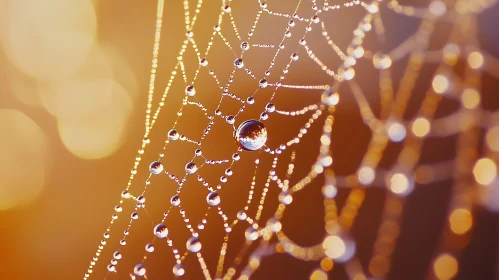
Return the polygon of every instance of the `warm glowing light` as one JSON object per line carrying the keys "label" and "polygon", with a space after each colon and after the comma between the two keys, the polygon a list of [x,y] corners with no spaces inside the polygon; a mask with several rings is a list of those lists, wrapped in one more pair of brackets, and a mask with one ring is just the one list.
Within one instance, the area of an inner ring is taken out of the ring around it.
{"label": "warm glowing light", "polygon": [[486,142],[489,148],[494,151],[497,152],[499,152],[499,126],[496,126],[489,129],[486,135]]}
{"label": "warm glowing light", "polygon": [[458,270],[458,263],[456,259],[452,256],[448,254],[441,254],[435,261],[433,265],[434,271],[438,279],[443,280],[448,280],[452,278],[457,274]]}
{"label": "warm glowing light", "polygon": [[44,133],[34,121],[24,114],[18,111],[7,109],[0,109],[0,129],[2,136],[0,148],[0,210],[8,209],[17,205],[21,205],[26,204],[36,198],[43,188],[45,181],[46,168],[47,145]]}
{"label": "warm glowing light", "polygon": [[449,87],[450,84],[448,79],[446,76],[439,74],[434,77],[432,84],[433,88],[436,93],[441,94],[447,91]]}
{"label": "warm glowing light", "polygon": [[470,67],[474,69],[478,69],[482,67],[484,63],[484,59],[483,55],[479,52],[473,51],[475,52],[471,52],[468,56],[468,58],[467,60]]}
{"label": "warm glowing light", "polygon": [[328,259],[327,257],[322,259],[320,264],[322,269],[325,271],[331,271],[329,270],[333,269],[334,265],[333,261],[329,258]]}
{"label": "warm glowing light", "polygon": [[455,65],[460,54],[460,49],[458,45],[452,43],[448,43],[450,44],[445,45],[443,49],[444,56],[444,60],[447,64],[451,65]]}
{"label": "warm glowing light", "polygon": [[392,192],[399,195],[405,195],[409,194],[412,190],[412,185],[408,178],[405,174],[401,173],[394,173],[389,180],[389,187]]}
{"label": "warm glowing light", "polygon": [[112,80],[103,80],[99,81],[72,81],[60,84],[56,89],[56,98],[57,102],[56,115],[58,118],[58,127],[61,138],[65,146],[76,156],[87,159],[93,159],[105,157],[111,154],[119,148],[122,142],[128,118],[132,110],[133,106],[132,100],[121,86]]}
{"label": "warm glowing light", "polygon": [[497,167],[495,163],[495,162],[488,158],[482,158],[477,161],[474,167],[473,172],[476,181],[480,184],[484,185],[488,185],[492,183],[496,177],[497,175]]}
{"label": "warm glowing light", "polygon": [[429,133],[430,129],[430,122],[425,118],[420,117],[422,118],[417,118],[413,123],[412,128],[412,132],[418,137],[423,137],[427,135]]}
{"label": "warm glowing light", "polygon": [[473,218],[471,212],[467,209],[463,208],[460,208],[453,210],[449,218],[449,221],[451,229],[454,233],[459,234],[463,234],[469,231],[473,223]]}
{"label": "warm glowing light", "polygon": [[390,269],[390,264],[387,258],[383,256],[375,256],[371,261],[369,264],[369,270],[373,276],[385,276],[388,272]]}
{"label": "warm glowing light", "polygon": [[35,78],[48,80],[63,79],[69,77],[81,67],[94,43],[97,25],[96,16],[92,2],[87,0],[78,1],[48,0],[41,1],[35,0],[10,0],[8,19],[5,39],[3,44],[8,58],[17,68]]}
{"label": "warm glowing light", "polygon": [[375,172],[373,168],[368,166],[363,166],[365,167],[360,168],[358,172],[358,179],[360,183],[366,185],[370,184],[374,181],[375,177]]}
{"label": "warm glowing light", "polygon": [[394,142],[399,142],[405,139],[406,135],[406,130],[404,126],[400,123],[396,122],[392,122],[388,124],[388,126],[387,130],[389,138]]}
{"label": "warm glowing light", "polygon": [[464,90],[461,96],[461,101],[464,107],[468,109],[473,109],[477,107],[480,103],[480,95],[478,91],[474,89],[470,88]]}
{"label": "warm glowing light", "polygon": [[327,280],[328,278],[327,273],[320,269],[315,269],[311,274],[309,279],[312,280]]}
{"label": "warm glowing light", "polygon": [[429,11],[434,15],[438,17],[439,17],[445,14],[447,10],[447,8],[444,2],[437,0],[435,0],[431,2],[429,6]]}
{"label": "warm glowing light", "polygon": [[346,252],[347,248],[344,240],[338,236],[334,235],[333,235],[326,237],[323,243],[323,246],[325,250],[325,254],[330,258],[335,259],[337,259],[343,256]]}

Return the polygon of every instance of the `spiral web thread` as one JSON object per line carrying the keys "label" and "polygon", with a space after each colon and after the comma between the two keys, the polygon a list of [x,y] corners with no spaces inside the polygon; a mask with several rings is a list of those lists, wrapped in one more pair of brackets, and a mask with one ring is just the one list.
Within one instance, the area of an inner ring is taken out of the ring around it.
{"label": "spiral web thread", "polygon": [[[131,199],[137,202],[120,244],[124,246],[130,229],[140,210],[145,211],[144,201],[147,187],[155,175],[151,172],[140,194],[130,194],[129,189],[137,172],[141,157],[150,141],[148,137],[160,114],[174,79],[181,75],[186,87],[186,94],[158,161],[164,156],[163,151],[172,140],[188,141],[200,146],[215,122],[220,121],[233,125],[235,116],[226,116],[218,109],[224,98],[231,98],[240,102],[241,106],[238,114],[253,103],[252,98],[258,95],[258,88],[273,87],[273,93],[259,118],[263,121],[275,114],[290,116],[312,114],[295,138],[275,148],[264,147],[264,152],[274,156],[255,217],[249,217],[246,213],[253,198],[259,159],[255,163],[255,169],[247,202],[234,220],[230,220],[216,201],[216,193],[232,174],[231,168],[244,154],[235,154],[229,159],[215,161],[204,158],[206,164],[228,163],[229,167],[216,188],[211,187],[200,175],[187,173],[181,178],[164,171],[178,186],[177,195],[188,178],[197,179],[206,186],[223,221],[226,233],[220,253],[216,271],[208,271],[202,253],[202,244],[197,240],[198,232],[189,222],[185,210],[179,210],[187,228],[192,234],[187,250],[183,255],[166,235],[167,242],[178,264],[172,270],[179,277],[185,272],[182,263],[187,254],[195,254],[206,279],[217,278],[230,279],[238,275],[239,279],[247,279],[257,270],[263,257],[282,252],[301,260],[320,260],[320,266],[310,276],[322,280],[335,263],[343,263],[349,279],[360,280],[373,276],[384,277],[390,270],[391,255],[396,245],[404,202],[415,186],[454,179],[446,225],[434,258],[434,269],[427,272],[427,278],[446,278],[445,271],[458,270],[457,256],[462,248],[444,238],[468,238],[472,229],[472,206],[478,203],[472,194],[484,191],[490,195],[496,187],[497,161],[499,154],[499,112],[490,112],[481,108],[481,77],[485,73],[499,79],[499,60],[481,50],[477,42],[476,19],[480,13],[496,3],[492,0],[468,1],[433,1],[426,7],[403,6],[396,1],[350,2],[332,6],[325,0],[320,4],[315,0],[299,2],[294,14],[281,13],[277,10],[271,10],[266,3],[259,2],[259,9],[247,39],[239,33],[230,8],[231,1],[222,1],[217,23],[204,54],[197,48],[195,36],[191,31],[201,10],[202,0],[197,1],[194,14],[189,13],[189,1],[184,1],[186,35],[178,55],[178,60],[162,96],[153,111],[156,73],[163,16],[164,0],[158,0],[152,67],[146,113],[144,138],[133,166],[129,180],[84,279],[90,278],[93,269],[100,258],[113,224],[121,212],[124,201]],[[364,123],[371,129],[372,135],[368,148],[356,173],[344,177],[336,176],[331,168],[334,157],[330,151],[335,108],[341,94],[340,86],[349,87],[359,107]],[[294,40],[290,33],[298,27],[297,22],[304,23],[305,34],[296,45],[304,49],[309,59],[316,63],[331,80],[331,84],[322,86],[285,84],[284,80],[288,70],[298,58],[297,54],[291,55],[278,80],[271,84],[244,66],[245,47],[242,52],[231,47],[246,42],[251,49],[264,48],[275,49],[275,54],[267,71],[272,71],[282,46]],[[300,247],[283,233],[280,219],[296,193],[304,189],[318,176],[324,176],[325,236],[322,242],[312,247]],[[374,184],[386,187],[387,196],[373,252],[366,272],[355,253],[355,241],[349,233],[365,195],[365,187]],[[394,49],[384,54],[364,49],[362,43],[365,35],[373,31],[378,38],[385,38],[384,27],[380,12],[382,8],[401,15],[420,19],[418,31]],[[293,174],[295,151],[290,159],[279,156],[286,149],[294,147],[322,114],[326,114],[322,136],[318,139],[320,150],[316,163],[311,166],[307,176],[290,186],[289,178]],[[327,28],[321,20],[342,9],[359,9],[366,12],[353,32],[353,39],[347,50],[341,50],[328,35]],[[381,100],[380,113],[375,114],[355,77],[355,61],[369,59],[380,74],[379,91]],[[425,139],[431,137],[441,138],[455,135],[458,139],[455,160],[428,164],[417,164]],[[216,37],[220,38],[233,53],[241,53],[236,59],[229,79],[224,85],[209,68],[205,60]],[[306,106],[296,111],[282,111],[271,103],[280,87],[300,90],[323,91],[321,102]],[[175,128],[186,105],[198,107],[210,121],[201,139],[192,140],[176,132]],[[438,64],[437,69],[420,107],[416,118],[404,121],[403,116],[422,67],[426,63]],[[209,112],[196,98],[192,89],[200,71],[208,71],[223,92],[215,112]],[[253,32],[262,16],[273,16],[289,22],[281,40],[273,45],[252,42]],[[336,71],[329,69],[306,43],[306,34],[314,29],[321,30],[323,38],[342,62]],[[228,269],[224,269],[225,256],[231,231],[236,224],[243,222],[249,226],[245,233],[246,243]],[[254,79],[257,90],[246,100],[228,91],[236,71],[244,71]],[[259,223],[268,190],[273,181],[280,188],[279,205],[273,217],[262,227]],[[451,24],[449,41],[442,49],[430,50],[428,45],[435,27],[440,21]],[[404,143],[392,170],[384,170],[378,166],[382,154],[390,141]],[[462,107],[450,115],[435,120],[434,114],[442,99],[456,99]],[[406,57],[408,61],[398,90],[395,94],[390,70],[392,63]],[[188,79],[182,58],[187,48],[193,48],[200,62],[193,77]],[[235,44],[224,37],[220,27],[223,21],[229,21],[239,41]],[[131,279],[141,276],[147,279],[147,264],[146,257],[130,271]],[[335,197],[338,188],[351,188],[342,210],[337,208]],[[108,274],[116,271],[123,256],[115,251],[108,266]],[[480,158],[469,150],[476,150],[480,141],[480,130],[485,132],[484,158]],[[249,256],[248,262],[242,270],[236,271],[251,244],[257,242],[258,246]],[[306,18],[296,14],[299,7],[307,5],[311,8],[315,16]],[[465,61],[464,76],[459,78],[453,71],[458,61]],[[276,166],[283,161],[287,161],[288,169],[285,175],[276,174]],[[170,206],[159,224],[167,224],[168,213],[182,208]],[[157,164],[156,170],[162,171],[162,166]]]}

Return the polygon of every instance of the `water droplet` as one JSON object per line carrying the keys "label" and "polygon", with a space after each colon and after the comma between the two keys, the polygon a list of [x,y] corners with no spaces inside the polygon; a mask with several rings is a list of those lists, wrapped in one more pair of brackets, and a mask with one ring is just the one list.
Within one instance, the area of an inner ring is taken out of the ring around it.
{"label": "water droplet", "polygon": [[210,206],[217,206],[219,205],[221,200],[219,194],[215,192],[212,192],[208,194],[206,198],[207,201]]}
{"label": "water droplet", "polygon": [[275,105],[272,103],[268,103],[266,106],[266,111],[270,113],[274,112],[275,110]]}
{"label": "water droplet", "polygon": [[253,105],[255,101],[253,97],[251,97],[251,96],[247,98],[247,103],[251,105],[252,103]]}
{"label": "water droplet", "polygon": [[178,140],[180,136],[178,132],[174,129],[173,129],[169,131],[168,135],[169,139],[173,141]]}
{"label": "water droplet", "polygon": [[219,25],[215,25],[214,28],[214,30],[218,32],[218,31],[222,30],[221,29]]}
{"label": "water droplet", "polygon": [[247,214],[243,211],[239,211],[237,214],[237,219],[243,221],[241,220],[246,220],[247,216]]}
{"label": "water droplet", "polygon": [[159,238],[164,238],[168,236],[168,231],[167,227],[163,224],[159,224],[155,226],[154,230],[154,234]]}
{"label": "water droplet", "polygon": [[225,175],[227,176],[231,176],[233,173],[233,171],[229,168],[225,170]]}
{"label": "water droplet", "polygon": [[154,174],[160,174],[163,170],[163,166],[159,161],[155,161],[151,163],[149,167],[151,173]]}
{"label": "water droplet", "polygon": [[145,197],[141,195],[138,197],[137,198],[137,202],[142,204],[145,203]]}
{"label": "water droplet", "polygon": [[298,54],[294,53],[291,55],[291,58],[293,61],[297,61],[299,58]]}
{"label": "water droplet", "polygon": [[141,264],[137,264],[134,268],[134,274],[137,276],[144,276],[146,274],[146,270],[144,266]]}
{"label": "water droplet", "polygon": [[387,55],[382,54],[380,53],[376,53],[378,54],[374,55],[373,60],[374,67],[381,70],[389,68],[392,64],[392,62],[391,58]]}
{"label": "water droplet", "polygon": [[271,217],[268,221],[266,226],[270,228],[272,232],[277,232],[281,231],[282,227],[282,225],[280,221],[275,217]]}
{"label": "water droplet", "polygon": [[187,37],[192,38],[193,36],[193,32],[191,31],[187,31],[186,34]]}
{"label": "water droplet", "polygon": [[134,212],[132,213],[131,214],[131,218],[134,220],[138,219],[139,217],[138,213]]}
{"label": "water droplet", "polygon": [[155,248],[153,244],[150,243],[145,246],[145,250],[150,253],[154,252]]}
{"label": "water droplet", "polygon": [[262,78],[259,82],[260,89],[261,88],[266,88],[268,85],[268,83],[266,79]]}
{"label": "water droplet", "polygon": [[268,114],[266,112],[262,112],[260,115],[260,119],[263,120],[267,120],[268,118]]}
{"label": "water droplet", "polygon": [[185,272],[185,271],[181,264],[176,264],[173,268],[173,272],[175,276],[183,276]]}
{"label": "water droplet", "polygon": [[329,90],[324,92],[321,98],[323,103],[328,106],[336,106],[338,103],[340,98],[338,93],[336,92],[330,92]]}
{"label": "water droplet", "polygon": [[289,205],[293,200],[293,197],[287,192],[281,192],[283,193],[279,194],[279,198],[278,196],[280,202],[285,205]]}
{"label": "water droplet", "polygon": [[193,236],[191,238],[190,237],[186,243],[187,250],[188,250],[191,252],[196,253],[200,251],[202,247],[202,245],[200,241],[197,237]]}
{"label": "water droplet", "polygon": [[240,155],[238,153],[234,153],[232,156],[232,158],[235,162],[236,161],[240,160]]}
{"label": "water droplet", "polygon": [[235,120],[234,116],[230,115],[226,117],[226,122],[229,124],[234,124]]}
{"label": "water droplet", "polygon": [[223,8],[223,11],[226,13],[230,13],[231,11],[231,7],[229,5],[225,5]]}
{"label": "water droplet", "polygon": [[295,22],[292,20],[291,19],[288,23],[288,26],[293,27],[295,26]]}
{"label": "water droplet", "polygon": [[120,241],[120,245],[125,246],[126,245],[126,241],[127,240],[123,239],[121,240]]}
{"label": "water droplet", "polygon": [[319,23],[320,19],[317,15],[314,15],[312,18],[312,22],[315,23]]}
{"label": "water droplet", "polygon": [[208,65],[208,60],[206,58],[202,58],[200,61],[200,66],[202,66],[203,67]]}
{"label": "water droplet", "polygon": [[259,149],[264,146],[267,140],[267,132],[265,126],[260,122],[256,120],[249,120],[242,123],[234,133],[234,137],[238,146],[246,150],[254,151]]}
{"label": "water droplet", "polygon": [[177,207],[179,206],[181,201],[179,196],[177,195],[173,195],[175,196],[172,196],[170,201],[173,206],[177,206]]}
{"label": "water droplet", "polygon": [[189,174],[192,174],[196,172],[197,171],[197,167],[195,163],[194,162],[190,162],[188,163],[187,163],[185,167],[185,171]]}
{"label": "water droplet", "polygon": [[234,63],[235,67],[239,69],[243,68],[244,67],[244,63],[242,59],[240,58],[239,58],[235,60]]}
{"label": "water droplet", "polygon": [[119,251],[115,251],[113,255],[113,258],[118,260],[122,258],[122,256],[120,252]]}
{"label": "water droplet", "polygon": [[189,96],[194,96],[196,92],[196,91],[193,85],[188,85],[185,90],[186,94]]}
{"label": "water droplet", "polygon": [[241,43],[241,49],[245,51],[249,49],[250,47],[249,43],[246,41],[245,41]]}
{"label": "water droplet", "polygon": [[115,207],[115,211],[118,212],[122,212],[122,207],[120,205],[116,205]]}
{"label": "water droplet", "polygon": [[115,266],[111,264],[107,266],[107,270],[110,272],[115,272],[116,270]]}
{"label": "water droplet", "polygon": [[249,227],[245,232],[245,236],[248,241],[254,241],[258,239],[259,235],[258,231],[252,227]]}

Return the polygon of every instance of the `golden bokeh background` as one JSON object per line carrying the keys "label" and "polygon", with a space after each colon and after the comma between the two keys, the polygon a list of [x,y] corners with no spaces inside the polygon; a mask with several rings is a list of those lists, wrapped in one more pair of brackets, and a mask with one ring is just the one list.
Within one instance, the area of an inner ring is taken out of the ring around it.
{"label": "golden bokeh background", "polygon": [[[126,184],[137,150],[142,141],[156,12],[156,1],[80,0],[0,0],[0,225],[0,279],[78,279],[83,276],[113,212],[113,208]],[[410,200],[397,249],[390,279],[423,279],[425,269],[433,269],[438,279],[450,279],[459,273],[454,256],[442,255],[430,264],[444,220],[450,183],[445,181],[414,192],[415,198]],[[472,214],[469,209],[455,209],[450,216],[451,229],[456,233],[467,233],[474,223],[477,227],[463,258],[467,266],[459,271],[460,279],[497,279],[499,191],[485,187],[478,200],[483,204]],[[355,99],[348,93],[342,93],[333,130],[337,138],[333,144],[337,174],[355,174],[370,137],[370,130],[363,124]],[[283,224],[302,245],[312,245],[323,238],[323,206],[312,201],[322,201],[321,181],[310,192],[300,196]],[[177,61],[177,52],[185,37],[182,1],[166,1],[155,96],[160,96]],[[182,101],[185,84],[174,83],[154,130],[132,191],[138,191],[146,176],[148,163],[157,157]],[[356,232],[358,255],[366,259],[370,256],[385,197],[380,189],[368,189]],[[278,256],[263,267],[255,279],[327,279],[325,271],[313,269],[318,265]],[[227,213],[234,215],[244,200],[252,176],[254,155],[250,154],[234,171],[237,177],[222,194],[222,205],[226,201]],[[144,252],[143,246],[150,240],[152,228],[146,219],[140,219],[132,231],[122,272],[111,279],[125,279]],[[338,11],[330,20],[330,33],[339,47],[346,49],[363,11],[352,10]],[[203,146],[203,152],[209,159],[228,159],[236,149],[230,128],[215,126]],[[302,59],[286,78],[291,85],[323,85],[331,83],[330,78],[301,52]],[[269,145],[275,146],[290,139],[309,117],[278,117],[268,119]],[[297,149],[296,177],[306,174],[318,154],[320,126],[313,128]],[[174,191],[167,178],[153,182],[147,204],[152,220],[159,220]],[[221,5],[205,0],[194,33],[200,49],[205,49]],[[322,92],[281,89],[274,103],[284,110],[293,110],[318,101]],[[209,269],[215,267],[223,232],[220,217],[210,214],[204,242]],[[224,84],[231,70],[234,57],[218,37],[208,58],[209,65]],[[264,15],[253,39],[262,44],[278,44],[288,20]],[[176,143],[165,151],[165,169],[179,174],[193,154],[194,146]],[[414,31],[416,22],[402,20],[389,14],[385,22],[389,47],[398,45]],[[208,74],[201,72],[196,83],[197,99],[212,112],[220,97],[220,92]],[[199,139],[208,121],[196,109],[185,109],[178,128],[192,139]],[[185,188],[185,206],[193,221],[202,219],[205,210],[203,189],[198,185],[188,183]],[[366,89],[368,101],[376,105],[379,101],[375,68],[360,61],[355,73]],[[245,56],[245,63],[259,78],[265,70],[274,53],[272,49],[257,48]],[[234,1],[233,14],[242,34],[248,32],[259,6]],[[473,170],[476,181],[486,186],[497,180],[497,167],[495,161],[485,158],[477,162]],[[427,69],[423,75],[427,80],[414,94],[421,96],[430,85],[439,94],[451,89],[450,81],[438,75],[431,80],[434,69]],[[100,267],[94,270],[96,280],[103,278],[105,267],[125,226],[124,219],[118,221]],[[428,151],[428,160],[440,161],[452,159],[456,147],[436,140]],[[231,90],[241,97],[251,96],[256,82],[244,74],[237,74]],[[308,39],[316,52],[335,68],[340,63],[319,35]],[[403,173],[395,173],[387,184],[393,193],[410,193],[414,187]],[[150,261],[165,270],[159,270],[148,279],[171,278],[172,256],[164,256]],[[493,51],[499,49],[499,40],[489,30],[497,20],[489,19],[480,34],[483,44]],[[182,245],[188,235],[180,217],[172,217],[171,223],[180,227],[170,227],[172,238]],[[483,84],[490,110],[497,110],[497,81]],[[462,105],[470,110],[484,101],[477,91],[470,90],[462,95]],[[412,132],[420,138],[429,133],[431,122],[420,117],[412,123]],[[499,152],[499,126],[488,131],[483,138],[492,151]],[[199,264],[194,258],[186,260],[186,279],[201,279]],[[275,10],[292,13],[297,1],[278,0],[268,3]],[[187,75],[192,76],[198,64],[194,51],[188,49],[185,61]],[[406,129],[395,123],[388,127],[388,134],[392,140],[406,137]],[[263,99],[256,102],[257,109],[245,111],[238,120],[256,118],[267,102]],[[368,186],[374,179],[374,170],[363,168],[358,171],[359,181]],[[472,52],[467,59],[471,68],[480,68],[485,61],[479,52]],[[225,114],[235,114],[239,104],[229,101],[221,106]],[[327,237],[328,246],[347,250],[343,240]],[[217,180],[223,169],[207,169],[203,176]],[[394,146],[387,150],[386,163],[401,150]],[[331,273],[329,279],[344,279],[345,271]],[[263,166],[271,166],[271,156],[262,156]],[[298,9],[300,13],[312,16],[309,6]],[[286,59],[276,62],[283,64],[294,49],[284,48]],[[229,34],[227,40],[235,43],[235,34]],[[276,199],[278,192],[270,191],[269,197]],[[332,259],[338,251],[325,252]],[[270,96],[271,90],[263,90],[262,96]],[[128,215],[134,204],[124,204],[131,208],[124,211]],[[240,228],[234,234],[243,235],[244,228]],[[340,193],[340,200],[344,200],[347,193]],[[429,1],[414,1],[421,6]],[[243,241],[235,238],[234,247]],[[155,254],[171,253],[160,249]],[[445,27],[436,33],[445,34]]]}

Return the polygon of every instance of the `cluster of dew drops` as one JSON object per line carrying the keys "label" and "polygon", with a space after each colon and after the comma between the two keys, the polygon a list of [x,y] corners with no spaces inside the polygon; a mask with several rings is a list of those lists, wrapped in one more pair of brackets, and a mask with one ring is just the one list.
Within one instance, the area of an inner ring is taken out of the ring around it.
{"label": "cluster of dew drops", "polygon": [[[239,147],[245,150],[252,151],[258,150],[265,145],[267,138],[267,132],[265,127],[260,121],[254,120],[249,120],[242,123],[234,133],[234,137]],[[195,232],[186,242],[186,247],[189,252],[196,253],[201,250],[202,245]],[[168,229],[164,223],[159,223],[154,227],[153,232],[156,237],[162,239],[167,238],[169,233]],[[149,166],[149,170],[152,175],[158,175],[163,173],[170,174],[164,170],[163,164],[159,161],[153,161]],[[212,191],[206,196],[206,201],[209,206],[218,206],[222,200],[216,191]],[[109,272],[115,272],[117,263],[122,257],[121,252],[117,251],[113,253],[113,259],[107,268]],[[136,276],[143,276],[147,273],[143,264],[137,264],[134,268],[132,278]],[[187,174],[193,174],[197,172],[198,166],[192,161],[185,164],[185,170]],[[181,264],[177,263],[173,268],[173,273],[177,276],[182,276],[185,272]],[[181,135],[176,130],[172,129],[168,134],[169,139],[173,141],[180,139]],[[170,198],[171,205],[176,207],[180,206],[180,196],[176,194]],[[145,250],[150,253],[155,252],[154,244],[150,243],[145,246]],[[139,207],[145,207],[145,198],[140,195],[137,199]],[[237,215],[238,219],[242,220],[246,219],[246,215],[243,211],[239,211]],[[138,213],[134,211],[131,215],[131,219],[138,219]],[[203,229],[207,221],[204,218],[198,228]],[[202,156],[201,149],[195,149],[195,156]],[[227,169],[224,175],[232,176],[232,169]],[[240,157],[237,153],[231,157],[237,161]],[[120,244],[126,246],[126,241],[121,239]],[[121,209],[114,209],[120,212],[122,211],[121,206],[116,206]],[[128,235],[128,231],[125,231],[125,235]]]}

